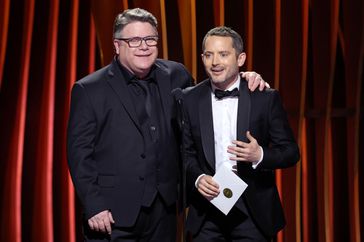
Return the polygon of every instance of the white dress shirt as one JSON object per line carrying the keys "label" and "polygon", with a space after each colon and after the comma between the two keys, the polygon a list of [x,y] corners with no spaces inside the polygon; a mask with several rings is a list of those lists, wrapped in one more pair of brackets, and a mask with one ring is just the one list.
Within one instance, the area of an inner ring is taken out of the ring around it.
{"label": "white dress shirt", "polygon": [[[236,161],[232,161],[228,158],[232,155],[227,152],[228,146],[232,145],[232,141],[236,140],[237,128],[238,97],[227,97],[219,100],[215,97],[214,92],[216,88],[212,83],[211,100],[212,104],[213,128],[214,132],[215,160],[215,169],[217,170],[219,166],[225,162],[229,163],[233,166],[236,165]],[[235,88],[239,88],[240,82],[240,76],[237,81],[229,88],[226,90],[230,91]]]}
{"label": "white dress shirt", "polygon": [[[236,140],[237,130],[238,97],[226,97],[220,100],[216,98],[214,92],[218,88],[211,83],[212,90],[211,91],[212,112],[213,120],[214,141],[215,151],[215,171],[217,171],[220,165],[226,162],[230,164],[233,170],[236,170],[236,162],[228,159],[233,155],[227,152],[228,146],[233,145],[232,141]],[[230,91],[235,88],[239,88],[241,79],[239,74],[237,81],[230,87],[226,90]],[[263,150],[260,146],[261,153],[261,157],[259,161],[253,161],[251,166],[255,169],[262,160],[263,158]],[[200,178],[206,174],[201,174],[196,180],[195,184],[197,188],[197,183]]]}

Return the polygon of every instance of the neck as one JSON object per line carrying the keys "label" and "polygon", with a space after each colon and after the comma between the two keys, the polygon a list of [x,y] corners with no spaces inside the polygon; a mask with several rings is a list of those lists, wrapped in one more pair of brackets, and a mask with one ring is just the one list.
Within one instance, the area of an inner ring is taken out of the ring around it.
{"label": "neck", "polygon": [[235,77],[233,77],[229,80],[227,80],[221,83],[212,83],[212,85],[216,87],[218,89],[222,90],[226,90],[228,89],[238,81],[239,75],[238,73]]}

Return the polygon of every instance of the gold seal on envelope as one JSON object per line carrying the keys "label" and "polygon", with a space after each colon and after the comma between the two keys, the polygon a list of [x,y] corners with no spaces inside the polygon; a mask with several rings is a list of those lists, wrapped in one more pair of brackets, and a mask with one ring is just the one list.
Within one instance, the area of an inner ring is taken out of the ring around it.
{"label": "gold seal on envelope", "polygon": [[225,188],[224,190],[223,188],[223,193],[225,197],[230,198],[232,197],[233,193],[231,189],[227,188]]}

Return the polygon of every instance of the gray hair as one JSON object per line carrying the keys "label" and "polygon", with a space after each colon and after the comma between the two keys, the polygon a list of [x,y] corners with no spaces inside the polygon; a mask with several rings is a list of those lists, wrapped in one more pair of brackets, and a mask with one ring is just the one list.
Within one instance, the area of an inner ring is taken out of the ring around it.
{"label": "gray hair", "polygon": [[208,31],[203,40],[202,44],[202,48],[203,52],[205,49],[205,45],[207,37],[212,36],[218,36],[227,37],[231,37],[233,41],[233,47],[236,51],[238,56],[240,54],[244,51],[243,41],[242,38],[237,32],[230,28],[225,26],[218,26],[220,27],[216,27]]}
{"label": "gray hair", "polygon": [[133,9],[129,9],[125,10],[117,15],[114,21],[113,34],[113,38],[121,38],[120,33],[124,28],[127,25],[133,22],[146,22],[151,24],[155,29],[157,31],[158,24],[157,20],[154,15],[147,11],[143,9],[139,8],[135,8]]}

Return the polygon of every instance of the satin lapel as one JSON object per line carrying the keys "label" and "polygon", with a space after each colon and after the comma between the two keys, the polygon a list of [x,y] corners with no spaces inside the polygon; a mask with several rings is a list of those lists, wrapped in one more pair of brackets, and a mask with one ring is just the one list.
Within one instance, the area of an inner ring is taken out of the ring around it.
{"label": "satin lapel", "polygon": [[249,130],[250,112],[251,107],[250,92],[247,86],[247,82],[241,79],[239,91],[240,92],[238,104],[237,127],[237,139],[241,141],[247,142],[246,132]]}
{"label": "satin lapel", "polygon": [[215,154],[214,143],[213,120],[212,111],[211,94],[211,90],[207,81],[206,83],[201,91],[201,95],[199,99],[199,118],[200,122],[201,136],[202,144],[205,156],[212,169],[215,170]]}
{"label": "satin lapel", "polygon": [[[163,70],[161,67],[157,66],[158,69],[156,71],[156,76],[155,78],[158,85],[160,97],[161,98],[164,115],[165,119],[168,124],[168,120],[171,120],[171,112],[170,108],[172,107],[171,100],[172,100],[171,87],[171,82],[170,77],[167,72],[167,71]],[[170,125],[167,125],[168,132],[170,132]]]}
{"label": "satin lapel", "polygon": [[108,82],[119,98],[121,103],[130,117],[141,133],[141,128],[136,113],[135,108],[131,100],[130,95],[128,91],[126,82],[121,74],[120,70],[116,69],[118,68],[114,62],[113,63],[109,69],[109,73],[110,78],[107,80]]}

